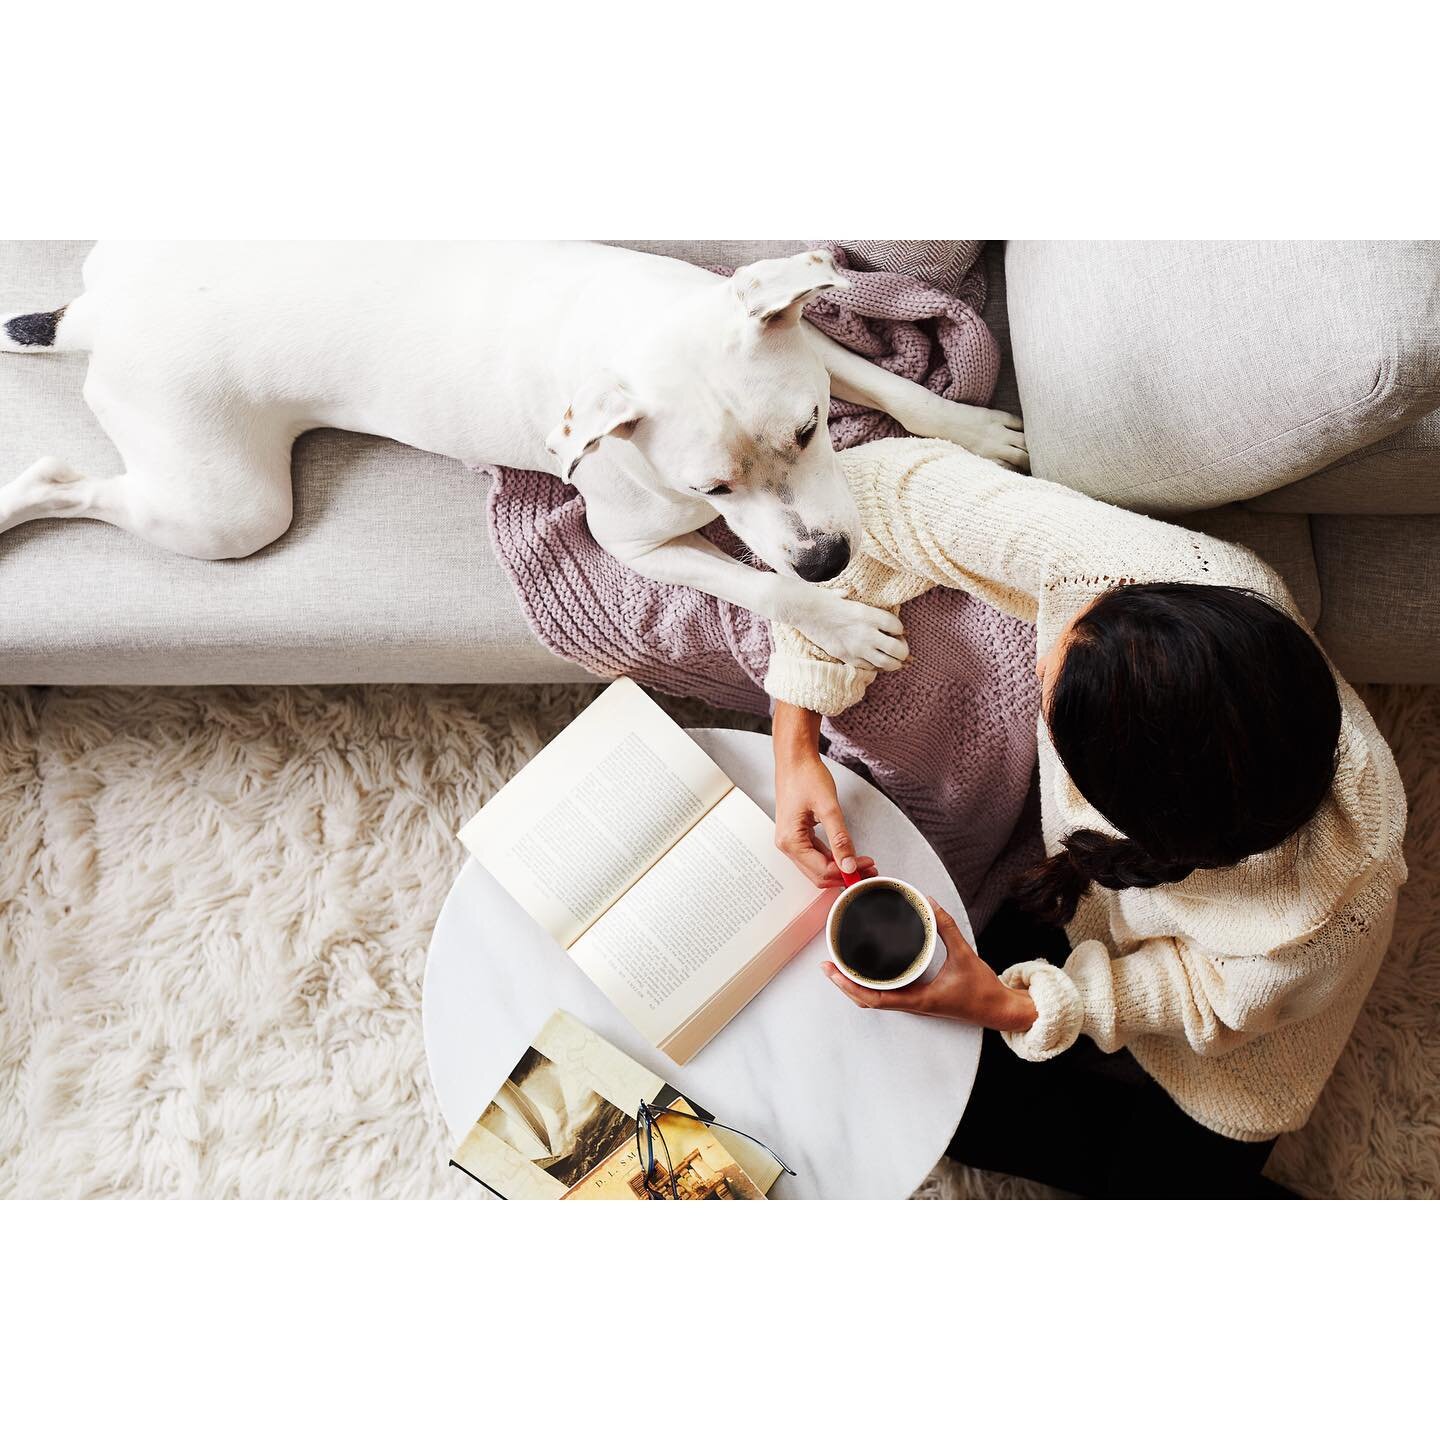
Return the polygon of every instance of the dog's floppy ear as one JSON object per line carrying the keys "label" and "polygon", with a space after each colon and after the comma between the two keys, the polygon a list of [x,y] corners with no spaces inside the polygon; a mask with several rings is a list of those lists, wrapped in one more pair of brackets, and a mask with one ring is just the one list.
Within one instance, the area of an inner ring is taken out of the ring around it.
{"label": "dog's floppy ear", "polygon": [[596,448],[606,435],[628,440],[643,414],[634,398],[617,380],[607,377],[584,386],[546,440],[547,449],[559,459],[561,474],[569,480],[580,460]]}
{"label": "dog's floppy ear", "polygon": [[816,250],[789,257],[757,261],[736,270],[731,281],[734,292],[750,318],[765,328],[797,323],[806,302],[823,291],[848,287],[848,282],[839,273],[830,255],[824,251]]}

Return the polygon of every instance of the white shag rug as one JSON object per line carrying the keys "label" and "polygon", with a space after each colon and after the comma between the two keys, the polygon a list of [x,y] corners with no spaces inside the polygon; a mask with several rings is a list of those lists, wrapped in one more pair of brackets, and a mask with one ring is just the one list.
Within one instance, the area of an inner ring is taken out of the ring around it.
{"label": "white shag rug", "polygon": [[[419,998],[429,933],[462,857],[454,829],[596,693],[582,687],[362,687],[338,689],[0,690],[0,1196],[470,1197],[476,1188],[445,1165],[450,1144],[425,1070]],[[1350,1045],[1309,1127],[1279,1145],[1269,1173],[1310,1195],[1337,1196],[1440,1195],[1440,688],[1372,687],[1365,695],[1397,753],[1411,799],[1410,868],[1393,948]],[[926,1196],[1032,1195],[1042,1189],[942,1163],[921,1191]],[[692,705],[669,706],[687,723],[757,723]]]}

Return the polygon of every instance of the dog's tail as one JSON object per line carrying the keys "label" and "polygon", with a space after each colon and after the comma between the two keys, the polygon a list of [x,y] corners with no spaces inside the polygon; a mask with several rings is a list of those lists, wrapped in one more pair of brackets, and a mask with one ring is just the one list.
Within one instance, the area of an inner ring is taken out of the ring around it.
{"label": "dog's tail", "polygon": [[61,306],[57,310],[13,314],[0,317],[0,352],[36,352],[45,351],[64,352],[88,349],[87,338],[83,334],[73,304]]}

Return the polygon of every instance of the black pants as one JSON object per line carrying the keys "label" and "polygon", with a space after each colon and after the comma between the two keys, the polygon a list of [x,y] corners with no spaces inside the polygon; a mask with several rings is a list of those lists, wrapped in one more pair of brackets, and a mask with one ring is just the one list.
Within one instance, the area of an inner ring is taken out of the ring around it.
{"label": "black pants", "polygon": [[[1108,1056],[1085,1036],[1049,1062],[1029,1062],[1015,1055],[996,1032],[986,1030],[974,1091],[947,1154],[963,1164],[1026,1178],[1083,1196],[1114,1198],[1286,1198],[1291,1194],[1259,1174],[1274,1142],[1246,1143],[1219,1136],[1185,1115],[1124,1049]],[[979,953],[997,972],[1023,959],[1043,958],[1062,964],[1070,950],[1062,931],[1035,923],[1007,901],[979,938]]]}

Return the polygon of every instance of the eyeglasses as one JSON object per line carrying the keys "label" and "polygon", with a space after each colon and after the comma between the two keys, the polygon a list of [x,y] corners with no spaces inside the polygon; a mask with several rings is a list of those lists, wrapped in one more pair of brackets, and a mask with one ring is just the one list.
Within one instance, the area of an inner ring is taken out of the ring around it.
{"label": "eyeglasses", "polygon": [[[658,1122],[660,1116],[669,1115],[740,1136],[757,1145],[772,1157],[785,1173],[792,1176],[797,1175],[774,1150],[756,1137],[712,1119],[705,1119],[692,1111],[654,1105],[642,1100],[638,1105],[636,1117],[636,1143],[642,1166],[642,1180],[645,1199],[681,1199],[679,1184],[663,1129]],[[658,1161],[656,1144],[657,1136],[663,1164]]]}

